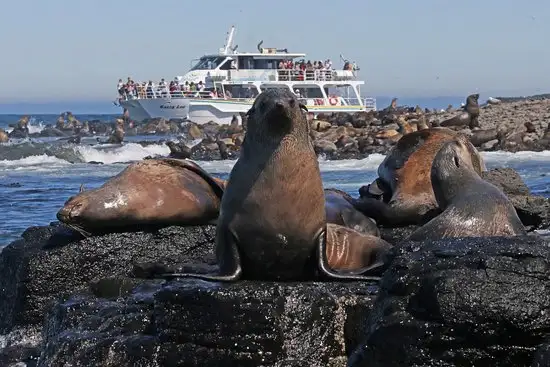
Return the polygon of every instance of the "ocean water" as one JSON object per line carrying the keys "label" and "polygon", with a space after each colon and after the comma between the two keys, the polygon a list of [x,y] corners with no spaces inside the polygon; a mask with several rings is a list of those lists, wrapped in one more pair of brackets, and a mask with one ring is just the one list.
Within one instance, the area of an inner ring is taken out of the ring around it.
{"label": "ocean water", "polygon": [[[52,138],[34,139],[30,141],[21,141],[0,145],[0,248],[17,239],[28,226],[43,225],[56,220],[56,213],[68,198],[77,193],[82,183],[88,189],[98,187],[111,177],[122,171],[131,161],[140,160],[146,156],[159,154],[166,155],[170,150],[163,144],[154,144],[144,147],[131,141],[158,139],[165,139],[170,137],[137,136],[131,138],[123,146],[112,149],[102,149],[84,144],[79,146],[56,142]],[[550,197],[550,150],[541,153],[527,152],[514,153],[500,152],[482,153],[489,169],[497,167],[510,167],[517,170],[534,193]],[[336,187],[357,197],[359,187],[372,181],[376,176],[376,169],[385,156],[375,154],[361,160],[326,161],[320,158],[320,166],[325,187]],[[213,161],[211,162],[197,162],[208,171],[219,177],[226,178],[235,161]],[[56,115],[35,116],[31,123],[31,132],[41,130],[47,123],[55,122]],[[0,126],[18,121],[18,115],[0,115]],[[91,116],[77,116],[80,120],[91,119],[111,120],[115,115]],[[105,164],[89,164],[93,161]]]}

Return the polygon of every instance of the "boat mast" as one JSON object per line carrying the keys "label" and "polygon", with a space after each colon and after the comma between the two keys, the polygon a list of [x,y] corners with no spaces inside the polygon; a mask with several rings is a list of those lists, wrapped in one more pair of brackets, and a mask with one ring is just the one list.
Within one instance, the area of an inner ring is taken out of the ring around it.
{"label": "boat mast", "polygon": [[230,32],[229,30],[226,40],[226,43],[221,51],[221,54],[226,55],[228,54],[228,52],[231,48],[233,41],[234,36],[235,28],[234,26],[231,26]]}

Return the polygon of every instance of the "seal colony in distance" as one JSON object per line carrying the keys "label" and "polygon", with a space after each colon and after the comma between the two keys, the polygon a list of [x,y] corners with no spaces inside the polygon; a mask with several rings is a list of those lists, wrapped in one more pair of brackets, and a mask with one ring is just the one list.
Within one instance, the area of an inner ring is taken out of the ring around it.
{"label": "seal colony in distance", "polygon": [[442,213],[414,232],[409,236],[409,240],[432,240],[450,237],[481,237],[527,235],[526,231],[513,206],[505,195],[495,186],[481,178],[475,169],[470,151],[463,141],[458,140],[447,143],[440,149],[435,158],[431,170],[431,180],[438,206],[443,209]]}
{"label": "seal colony in distance", "polygon": [[353,200],[353,206],[367,216],[374,219],[378,225],[389,226],[395,226],[415,224],[424,224],[441,212],[438,205],[432,189],[430,172],[433,160],[440,148],[448,141],[457,140],[464,143],[470,153],[475,171],[481,175],[481,171],[486,170],[482,157],[466,136],[447,128],[436,127],[417,131],[403,136],[392,149],[378,168],[378,178],[365,189],[360,189],[361,198]]}
{"label": "seal colony in distance", "polygon": [[309,137],[310,126],[306,119],[307,108],[299,102],[291,91],[279,89],[270,89],[259,94],[247,114],[247,129],[240,155],[230,174],[222,199],[216,234],[216,254],[219,270],[218,274],[184,273],[163,273],[164,278],[190,277],[214,281],[235,281],[242,278],[269,280],[298,280],[315,278],[319,276],[344,280],[379,280],[379,277],[366,275],[378,267],[369,266],[365,268],[349,270],[334,270],[329,267],[331,260],[327,258],[327,228],[325,210],[325,198],[318,161]]}
{"label": "seal colony in distance", "polygon": [[224,184],[222,180],[213,177],[192,161],[167,158],[145,160],[132,164],[98,188],[82,192],[70,198],[58,212],[57,217],[60,221],[84,235],[109,232],[139,230],[145,227],[157,227],[171,225],[196,225],[212,223],[217,219]]}

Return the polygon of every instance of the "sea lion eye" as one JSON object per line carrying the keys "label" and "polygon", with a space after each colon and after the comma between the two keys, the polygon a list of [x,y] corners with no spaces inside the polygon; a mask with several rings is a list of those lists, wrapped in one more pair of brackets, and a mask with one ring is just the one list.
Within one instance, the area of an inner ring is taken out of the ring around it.
{"label": "sea lion eye", "polygon": [[308,112],[308,110],[306,106],[304,104],[300,103],[299,102],[299,107],[306,112]]}
{"label": "sea lion eye", "polygon": [[460,167],[460,163],[458,157],[456,156],[454,156],[454,163],[458,169]]}

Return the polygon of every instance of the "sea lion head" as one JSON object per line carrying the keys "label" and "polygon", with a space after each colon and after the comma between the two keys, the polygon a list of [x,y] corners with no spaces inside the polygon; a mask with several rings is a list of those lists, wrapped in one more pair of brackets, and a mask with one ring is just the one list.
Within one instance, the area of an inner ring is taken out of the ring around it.
{"label": "sea lion head", "polygon": [[121,221],[123,211],[127,205],[128,197],[124,192],[117,190],[102,188],[88,191],[84,191],[82,185],[79,194],[70,197],[56,215],[58,220],[75,230],[85,235],[89,234],[82,228],[100,228],[102,224],[108,221]]}
{"label": "sea lion head", "polygon": [[479,95],[477,92],[476,94],[472,94],[467,97],[466,101],[466,105],[476,106],[478,105]]}
{"label": "sea lion head", "polygon": [[463,189],[463,184],[468,180],[479,176],[472,161],[472,155],[467,141],[463,139],[457,138],[443,145],[434,158],[431,169],[431,178],[434,194],[439,206],[443,208],[453,199],[458,191]]}
{"label": "sea lion head", "polygon": [[306,117],[307,108],[297,100],[296,95],[289,90],[281,89],[271,89],[265,91],[258,95],[247,115],[247,137],[260,135],[273,137],[277,136],[281,137],[285,135],[291,134],[297,137],[304,137],[309,139],[309,124]]}

